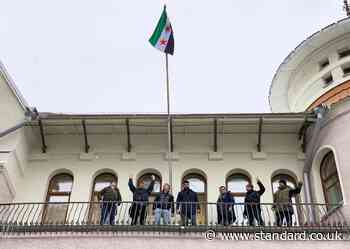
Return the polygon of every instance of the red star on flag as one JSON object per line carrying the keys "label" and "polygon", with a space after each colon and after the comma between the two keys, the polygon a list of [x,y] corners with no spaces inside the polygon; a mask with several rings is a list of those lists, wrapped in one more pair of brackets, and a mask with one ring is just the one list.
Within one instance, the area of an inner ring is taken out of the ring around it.
{"label": "red star on flag", "polygon": [[167,44],[167,40],[163,39],[160,40],[160,45],[166,45]]}

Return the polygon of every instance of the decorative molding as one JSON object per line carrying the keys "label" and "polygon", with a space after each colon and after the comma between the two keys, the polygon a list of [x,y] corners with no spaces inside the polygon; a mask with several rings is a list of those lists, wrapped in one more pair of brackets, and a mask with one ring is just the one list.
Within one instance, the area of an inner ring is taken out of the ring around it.
{"label": "decorative molding", "polygon": [[208,155],[208,160],[211,161],[218,161],[223,160],[223,153],[221,152],[209,152]]}
{"label": "decorative molding", "polygon": [[253,151],[252,154],[252,159],[255,160],[266,160],[267,158],[267,154],[265,152],[261,152]]}
{"label": "decorative molding", "polygon": [[5,163],[4,161],[0,161],[0,175],[1,173],[4,177],[6,182],[6,186],[7,185],[12,198],[13,199],[15,198],[16,194],[16,192],[14,186],[11,181],[9,176],[7,168],[5,167]]}
{"label": "decorative molding", "polygon": [[36,154],[31,154],[29,157],[29,161],[48,161],[48,154],[46,153],[34,153]]}
{"label": "decorative molding", "polygon": [[122,155],[121,160],[124,161],[136,161],[136,152],[123,152]]}
{"label": "decorative molding", "polygon": [[165,160],[177,161],[180,160],[180,156],[179,153],[175,152],[170,152],[165,153]]}
{"label": "decorative molding", "polygon": [[299,152],[297,155],[297,159],[299,160],[303,160],[302,161],[306,159],[306,154],[302,152]]}
{"label": "decorative molding", "polygon": [[85,161],[91,161],[95,159],[96,159],[96,158],[95,154],[91,152],[89,153],[82,152],[81,154],[80,152],[79,158],[80,160]]}

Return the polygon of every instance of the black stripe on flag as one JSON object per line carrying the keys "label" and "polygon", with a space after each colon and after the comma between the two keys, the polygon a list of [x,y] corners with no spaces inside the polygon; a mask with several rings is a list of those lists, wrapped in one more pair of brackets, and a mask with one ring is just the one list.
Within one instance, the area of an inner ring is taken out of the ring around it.
{"label": "black stripe on flag", "polygon": [[173,55],[174,53],[174,39],[173,32],[171,32],[171,33],[168,40],[167,45],[164,52],[168,54],[169,54]]}

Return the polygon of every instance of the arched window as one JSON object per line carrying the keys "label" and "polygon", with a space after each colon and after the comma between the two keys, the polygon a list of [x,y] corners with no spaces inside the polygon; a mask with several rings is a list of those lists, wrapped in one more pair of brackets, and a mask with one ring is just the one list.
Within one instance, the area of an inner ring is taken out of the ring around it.
{"label": "arched window", "polygon": [[197,192],[197,194],[200,193],[206,193],[206,178],[199,174],[189,174],[185,176],[183,180],[184,182],[185,180],[189,181],[190,187],[193,191]]}
{"label": "arched window", "polygon": [[244,199],[246,191],[246,185],[251,182],[250,178],[246,175],[242,173],[234,173],[227,177],[226,182],[226,186],[227,190],[231,191],[235,198],[235,202],[238,203],[244,203]]}
{"label": "arched window", "polygon": [[328,152],[323,159],[321,163],[320,171],[323,190],[326,202],[332,204],[336,204],[342,201],[343,200],[338,173],[337,170],[334,155],[332,152]]}
{"label": "arched window", "polygon": [[[67,173],[63,173],[53,176],[50,180],[46,198],[47,205],[45,205],[44,216],[44,222],[53,223],[60,223],[65,222],[68,209],[68,204],[67,204],[70,200],[71,193],[73,185],[73,176]],[[64,202],[66,204],[60,204]]]}
{"label": "arched window", "polygon": [[91,200],[92,201],[99,201],[98,199],[98,195],[100,191],[106,187],[111,186],[109,185],[113,182],[118,182],[118,180],[115,174],[111,173],[102,173],[95,177],[93,185]]}
{"label": "arched window", "polygon": [[[242,173],[233,173],[226,178],[226,186],[227,190],[231,192],[233,194],[235,201],[235,203],[244,203],[245,196],[246,192],[246,185],[251,182],[251,180],[246,174]],[[235,207],[236,221],[238,224],[243,224],[245,220],[243,216],[244,206],[245,205],[236,205]]]}
{"label": "arched window", "polygon": [[111,173],[101,173],[95,177],[93,184],[91,198],[91,203],[89,211],[89,221],[93,224],[98,224],[100,220],[101,210],[100,204],[98,202],[101,200],[98,199],[99,193],[102,190],[106,187],[111,186],[109,185],[113,182],[118,182],[117,176],[115,174]]}
{"label": "arched window", "polygon": [[198,198],[198,202],[200,202],[199,206],[199,210],[197,214],[197,223],[200,225],[206,224],[207,220],[207,185],[206,178],[202,175],[198,173],[189,173],[183,177],[182,182],[186,180],[189,181],[190,189],[191,189],[197,193]]}

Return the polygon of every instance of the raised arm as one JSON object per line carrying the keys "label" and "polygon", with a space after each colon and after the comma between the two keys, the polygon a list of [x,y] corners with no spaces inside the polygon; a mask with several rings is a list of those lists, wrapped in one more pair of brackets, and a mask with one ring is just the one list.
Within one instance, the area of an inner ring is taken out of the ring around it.
{"label": "raised arm", "polygon": [[155,182],[155,178],[153,175],[152,180],[148,188],[147,189],[147,190],[150,194],[153,190]]}
{"label": "raised arm", "polygon": [[133,183],[132,176],[130,176],[129,179],[128,185],[131,192],[134,193],[136,189]]}
{"label": "raised arm", "polygon": [[301,182],[300,181],[295,189],[291,189],[289,192],[289,197],[291,197],[295,195],[300,194],[303,183]]}
{"label": "raised arm", "polygon": [[259,189],[258,193],[260,196],[264,194],[265,190],[265,188],[261,181],[258,179],[257,178],[257,183],[259,187]]}

